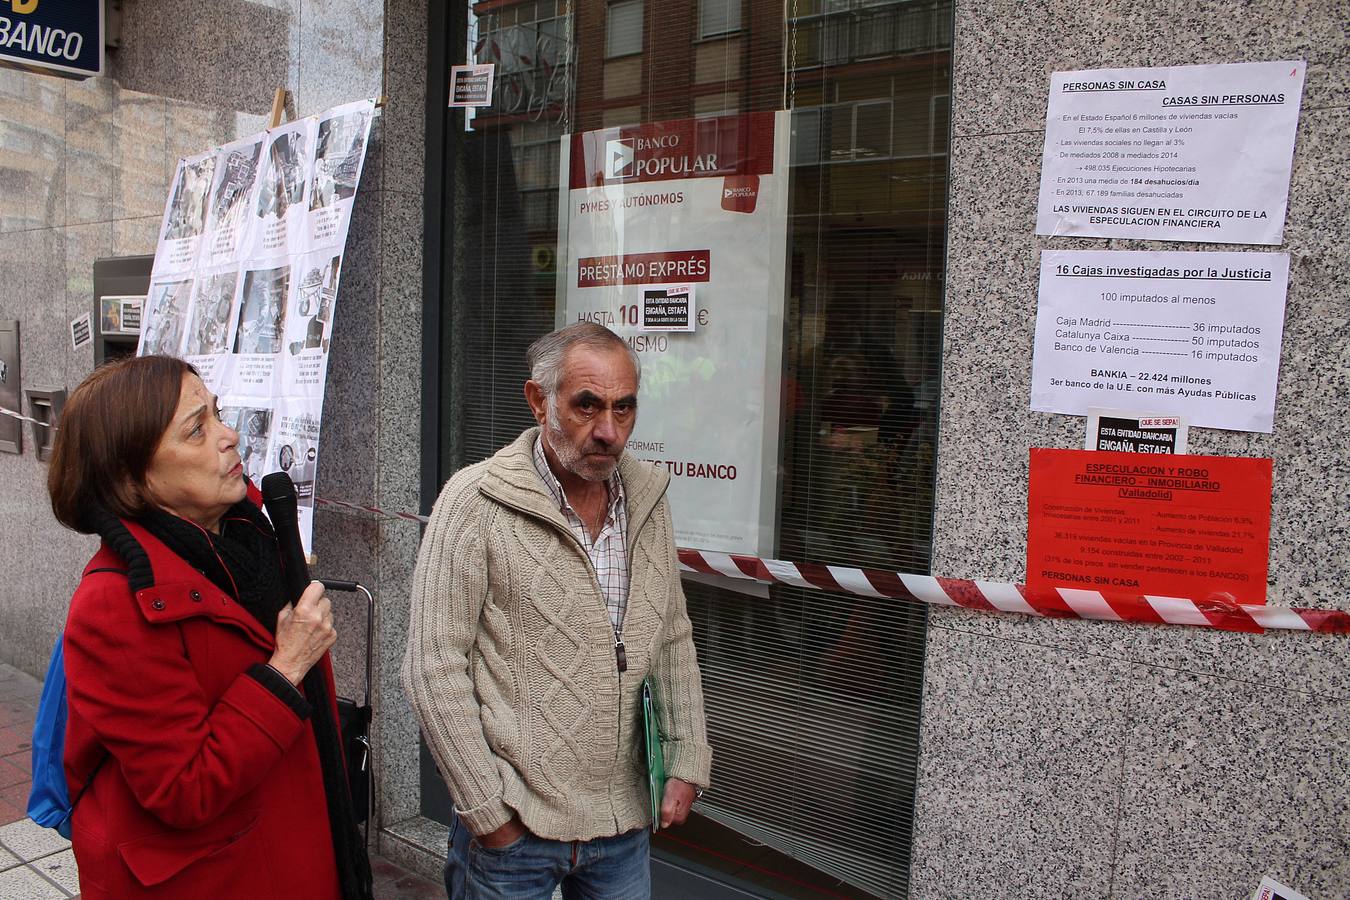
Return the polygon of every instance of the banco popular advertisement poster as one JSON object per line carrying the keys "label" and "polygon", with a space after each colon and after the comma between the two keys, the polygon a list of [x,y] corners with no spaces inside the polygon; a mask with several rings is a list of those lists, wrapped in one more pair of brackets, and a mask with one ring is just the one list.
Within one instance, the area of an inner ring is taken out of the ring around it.
{"label": "banco popular advertisement poster", "polygon": [[256,484],[267,473],[286,470],[297,484],[301,533],[308,550],[312,529],[319,431],[334,312],[351,212],[365,157],[374,104],[364,99],[239,140],[179,162],[167,201],[144,311],[139,355],[166,354],[189,360],[220,399],[223,419],[240,433],[239,451],[247,474]]}
{"label": "banco popular advertisement poster", "polygon": [[783,111],[648,123],[568,135],[562,137],[559,271],[560,325],[588,319],[610,327],[637,351],[642,365],[639,417],[627,450],[635,456],[665,465],[672,477],[670,496],[679,546],[742,554],[770,555],[774,552],[787,230],[789,118]]}

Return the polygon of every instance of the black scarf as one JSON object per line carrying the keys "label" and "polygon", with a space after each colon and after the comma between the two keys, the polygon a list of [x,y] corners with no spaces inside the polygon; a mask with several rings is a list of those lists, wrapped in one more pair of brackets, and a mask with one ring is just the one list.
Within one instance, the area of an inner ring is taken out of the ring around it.
{"label": "black scarf", "polygon": [[214,535],[194,524],[166,512],[152,509],[139,523],[188,564],[197,569],[224,592],[233,597],[270,633],[275,634],[276,618],[285,602],[281,570],[275,537],[267,521],[246,501],[230,510],[222,521],[220,535]]}
{"label": "black scarf", "polygon": [[[192,523],[158,509],[148,513],[138,522],[172,551],[236,600],[270,633],[275,634],[277,614],[288,601],[284,594],[281,564],[276,539],[270,524],[257,507],[245,499],[230,509],[221,520],[221,534],[215,536]],[[369,900],[373,897],[372,878],[366,847],[356,824],[340,736],[327,683],[317,665],[308,672],[302,682],[304,695],[311,705],[311,722],[318,752],[341,891],[342,900]]]}

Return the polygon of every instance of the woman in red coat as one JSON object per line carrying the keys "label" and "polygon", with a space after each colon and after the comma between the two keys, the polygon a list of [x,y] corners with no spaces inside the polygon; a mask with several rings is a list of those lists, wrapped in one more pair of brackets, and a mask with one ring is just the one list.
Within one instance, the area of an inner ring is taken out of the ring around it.
{"label": "woman in red coat", "polygon": [[48,479],[55,516],[68,527],[103,538],[73,597],[63,640],[69,705],[64,767],[75,804],[71,837],[85,900],[244,898],[248,900],[361,900],[370,896],[369,863],[353,819],[337,732],[328,649],[336,640],[329,602],[315,581],[293,606],[286,601],[275,537],[241,468],[237,433],[220,421],[217,402],[190,365],[164,356],[121,360],[98,369],[74,391],[64,409]]}

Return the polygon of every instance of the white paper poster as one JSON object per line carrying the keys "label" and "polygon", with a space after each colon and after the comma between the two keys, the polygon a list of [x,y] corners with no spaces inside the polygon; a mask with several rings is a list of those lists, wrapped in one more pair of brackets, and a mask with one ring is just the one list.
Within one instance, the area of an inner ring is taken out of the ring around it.
{"label": "white paper poster", "polygon": [[313,172],[308,203],[309,210],[306,251],[320,247],[334,247],[341,249],[345,244],[354,197],[362,170],[373,111],[373,101],[363,101],[332,109],[318,118],[316,155],[312,167]]}
{"label": "white paper poster", "polygon": [[670,495],[679,545],[741,554],[770,555],[774,550],[787,217],[789,125],[788,114],[770,112],[650,123],[562,137],[560,217],[559,287],[561,324],[590,319],[610,327],[638,351],[643,367],[638,422],[627,449],[637,457],[662,463],[672,475]]}
{"label": "white paper poster", "polygon": [[1302,60],[1136,69],[1109,69],[1054,73],[1051,78],[1036,233],[1048,235],[1279,245],[1282,241],[1294,146],[1306,66]]}
{"label": "white paper poster", "polygon": [[287,253],[301,245],[303,232],[307,219],[308,197],[312,179],[318,128],[318,120],[312,116],[271,130],[268,134],[262,159],[258,193],[254,209],[255,221],[251,230],[248,256],[255,258]]}
{"label": "white paper poster", "polygon": [[251,212],[259,181],[258,172],[265,135],[255,135],[223,146],[217,153],[214,182],[211,189],[205,236],[196,263],[211,266],[237,264],[244,255],[252,221]]}
{"label": "white paper poster", "polygon": [[310,547],[319,430],[334,311],[351,213],[363,163],[375,103],[365,99],[234,142],[180,162],[166,205],[138,352],[177,355],[192,363],[221,402],[224,420],[241,433],[239,448],[246,474],[256,483],[267,473],[284,469],[297,482],[302,539]]}
{"label": "white paper poster", "polygon": [[153,270],[156,275],[189,271],[198,266],[197,251],[205,229],[216,162],[217,152],[213,150],[188,159],[180,160],[168,200],[160,234]]}
{"label": "white paper poster", "polygon": [[141,338],[138,351],[139,355],[160,354],[174,356],[181,356],[193,285],[191,270],[168,276],[153,276],[144,314]]}
{"label": "white paper poster", "polygon": [[1288,254],[1103,251],[1042,251],[1030,408],[1041,411],[1085,416],[1093,408],[1145,408],[1154,414],[1183,416],[1191,426],[1262,432],[1272,432],[1289,265]]}

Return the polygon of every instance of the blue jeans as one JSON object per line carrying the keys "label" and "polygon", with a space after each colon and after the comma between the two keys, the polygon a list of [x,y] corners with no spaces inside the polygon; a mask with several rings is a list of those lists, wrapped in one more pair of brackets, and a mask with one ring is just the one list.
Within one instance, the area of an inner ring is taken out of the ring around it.
{"label": "blue jeans", "polygon": [[482,847],[456,816],[452,815],[445,878],[447,896],[452,900],[549,900],[560,884],[563,900],[648,900],[650,894],[649,831],[644,828],[607,838],[571,842],[543,839],[529,833],[499,850]]}

